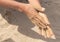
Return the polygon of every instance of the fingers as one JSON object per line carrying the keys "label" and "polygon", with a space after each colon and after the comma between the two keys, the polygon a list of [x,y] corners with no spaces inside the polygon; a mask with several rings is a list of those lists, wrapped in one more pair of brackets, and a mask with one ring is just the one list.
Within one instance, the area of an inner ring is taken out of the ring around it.
{"label": "fingers", "polygon": [[48,38],[56,39],[56,38],[50,26],[47,26],[48,30],[46,32]]}
{"label": "fingers", "polygon": [[[39,15],[41,16],[44,22],[46,22],[46,24],[49,24],[49,25],[47,25],[47,30],[46,31],[45,30],[42,30],[42,32],[45,36],[44,36],[46,38],[47,37],[47,38],[57,39],[55,37],[54,33],[52,31],[51,27],[49,26],[50,24],[49,20],[48,20],[47,16],[44,13],[39,12]],[[45,31],[45,32],[44,31]]]}
{"label": "fingers", "polygon": [[41,35],[46,38],[50,38],[55,39],[55,36],[52,31],[50,26],[45,24],[40,21],[40,19],[41,19],[45,22],[47,22],[43,19],[46,19],[44,17],[40,18],[39,20],[39,17],[35,16],[30,20],[32,20],[34,24],[35,24],[39,27],[40,31],[40,35]]}
{"label": "fingers", "polygon": [[35,16],[31,19],[33,22],[34,23],[38,26],[43,28],[47,27],[39,20],[39,18]]}
{"label": "fingers", "polygon": [[40,35],[41,35],[46,38],[50,38],[55,39],[55,37],[49,25],[46,25],[41,22],[38,18],[38,17],[35,16],[30,20],[33,21],[34,25],[35,24],[39,27],[40,31]]}
{"label": "fingers", "polygon": [[46,35],[44,34],[46,34],[44,30],[41,28],[44,28],[44,25],[37,19],[39,18],[33,18],[32,20],[34,24],[35,24],[39,27],[40,31],[40,35],[44,36],[46,39]]}
{"label": "fingers", "polygon": [[46,39],[47,37],[46,32],[43,28],[42,31],[42,37],[43,35]]}
{"label": "fingers", "polygon": [[50,24],[50,23],[46,15],[46,14],[39,12],[39,14],[45,22],[46,24]]}
{"label": "fingers", "polygon": [[[34,8],[28,5],[26,6],[25,12],[29,18],[29,19],[31,19],[32,22],[39,27],[42,36],[44,36],[45,38],[51,38],[51,35],[53,34],[52,30],[50,29],[50,27],[47,27],[48,29],[46,29],[46,24],[50,22],[45,22],[48,21],[48,20],[45,15],[40,15],[34,10]],[[27,7],[28,6],[28,7]],[[46,30],[45,30],[46,29]]]}
{"label": "fingers", "polygon": [[33,23],[37,25],[39,27],[40,31],[40,35],[45,36],[43,37],[47,38],[46,35],[46,33],[43,28],[46,28],[44,24],[40,22],[38,18],[37,17],[33,17],[35,18],[32,18]]}
{"label": "fingers", "polygon": [[56,38],[54,34],[51,29],[52,28],[47,27],[47,29],[45,28],[40,29],[40,31],[43,37],[47,38],[56,39]]}

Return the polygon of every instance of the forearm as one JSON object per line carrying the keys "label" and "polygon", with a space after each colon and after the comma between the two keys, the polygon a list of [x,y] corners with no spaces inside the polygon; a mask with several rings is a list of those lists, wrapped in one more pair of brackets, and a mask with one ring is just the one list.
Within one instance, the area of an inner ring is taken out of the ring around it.
{"label": "forearm", "polygon": [[17,9],[21,8],[21,10],[24,6],[24,4],[22,3],[11,0],[0,0],[0,6],[2,6],[8,8],[12,8]]}
{"label": "forearm", "polygon": [[22,11],[25,13],[26,13],[26,15],[36,14],[37,13],[33,13],[35,12],[34,9],[32,14],[32,12],[31,12],[33,8],[31,10],[31,6],[24,3],[22,3],[10,0],[0,0],[0,6],[2,6],[8,8],[13,8],[19,11],[21,10]]}

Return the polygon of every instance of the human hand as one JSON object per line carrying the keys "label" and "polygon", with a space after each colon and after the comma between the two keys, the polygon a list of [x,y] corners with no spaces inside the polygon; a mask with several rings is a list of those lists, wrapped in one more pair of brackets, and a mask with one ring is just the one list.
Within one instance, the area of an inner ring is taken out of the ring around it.
{"label": "human hand", "polygon": [[35,10],[30,4],[26,4],[24,11],[32,22],[33,23],[38,26],[41,32],[41,35],[45,37],[46,38],[50,38],[55,39],[55,36],[51,29],[50,25],[49,27],[50,23],[48,20],[46,15],[44,15],[44,13],[39,12],[41,13],[37,13],[37,11],[35,11]]}
{"label": "human hand", "polygon": [[40,12],[39,14],[30,4],[24,4],[24,6],[22,10],[23,10],[23,11],[28,17],[32,22],[33,23],[38,26],[41,32],[41,35],[45,37],[46,38],[50,38],[55,39],[55,36],[51,29],[50,24],[50,23],[47,18],[46,15],[43,15],[45,14]]}
{"label": "human hand", "polygon": [[[39,14],[42,18],[42,20],[47,24],[43,24],[47,27],[44,28],[42,27],[39,28],[41,33],[39,34],[41,34],[46,38],[56,39],[56,38],[52,30],[51,25],[46,15],[46,14],[39,12]],[[39,26],[41,26],[40,24]]]}
{"label": "human hand", "polygon": [[[52,30],[50,25],[51,25],[49,21],[48,20],[47,16],[43,13],[40,13],[40,11],[38,16],[35,15],[35,16],[31,18],[32,23],[33,23],[39,27],[40,31],[40,35],[44,36],[46,38],[56,39],[54,34]],[[38,17],[41,16],[41,18]],[[44,21],[44,22],[43,23],[43,21]]]}

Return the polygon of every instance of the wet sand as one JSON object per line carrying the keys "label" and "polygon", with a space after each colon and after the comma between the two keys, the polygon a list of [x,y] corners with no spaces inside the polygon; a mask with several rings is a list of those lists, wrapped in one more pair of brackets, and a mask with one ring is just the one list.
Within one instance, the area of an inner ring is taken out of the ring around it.
{"label": "wet sand", "polygon": [[7,13],[9,14],[5,14],[6,12],[6,10],[2,8],[0,8],[0,42],[60,42],[60,0],[42,0],[42,6],[46,8],[46,11],[45,12],[48,17],[48,18],[51,23],[52,28],[54,33],[55,33],[57,39],[56,40],[50,39],[46,39],[40,35],[38,34],[40,33],[38,27],[33,24],[32,23],[25,14],[17,11],[15,10],[11,10],[13,9],[7,11],[11,11]]}

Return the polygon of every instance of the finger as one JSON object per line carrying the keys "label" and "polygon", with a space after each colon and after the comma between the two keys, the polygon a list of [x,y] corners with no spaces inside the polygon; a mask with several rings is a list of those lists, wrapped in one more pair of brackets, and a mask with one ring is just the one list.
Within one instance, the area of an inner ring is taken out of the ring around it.
{"label": "finger", "polygon": [[[42,29],[45,28],[40,22],[38,19],[39,18],[34,18],[34,19],[36,23],[38,27],[39,25],[40,33],[40,34],[46,38],[47,38],[45,30]],[[39,22],[39,23],[38,24],[38,22]]]}
{"label": "finger", "polygon": [[34,19],[38,25],[39,27],[41,24],[42,28],[43,28],[47,27],[40,21],[38,17],[34,17]]}
{"label": "finger", "polygon": [[46,23],[42,16],[38,14],[37,16],[36,14],[36,16],[40,22],[44,24],[45,26]]}
{"label": "finger", "polygon": [[46,33],[46,32],[43,28],[42,31],[42,35],[46,38],[47,38]]}
{"label": "finger", "polygon": [[41,36],[42,34],[42,27],[39,27],[40,33]]}
{"label": "finger", "polygon": [[[43,29],[42,31],[42,35],[46,38],[47,36],[49,39],[50,35],[51,35],[49,30],[46,31],[46,33]],[[43,28],[43,26],[39,20],[38,18],[34,18],[34,20],[35,20],[37,25],[40,26],[42,26]],[[47,34],[47,35],[46,36],[46,34]]]}
{"label": "finger", "polygon": [[48,30],[50,29],[46,30],[46,34],[47,38],[50,38],[51,34],[52,33]]}
{"label": "finger", "polygon": [[[27,4],[24,10],[24,11],[26,14],[30,19],[35,16],[38,17],[39,21],[41,21],[43,24],[44,22],[41,17],[41,15],[40,17],[36,10],[32,7],[31,6],[30,4]],[[27,8],[27,6],[28,6],[28,7]]]}
{"label": "finger", "polygon": [[[51,38],[55,38],[55,37],[52,31],[51,28],[49,28],[49,26],[48,26],[48,30],[46,31],[47,37],[49,38],[52,35],[52,37]],[[46,15],[42,13],[39,13],[39,14],[43,19],[46,22],[46,24],[50,24],[49,20],[48,19]],[[53,35],[52,35],[53,34]]]}
{"label": "finger", "polygon": [[37,20],[35,19],[33,19],[32,22],[39,27],[40,33],[38,34],[42,35],[42,28],[43,26],[39,24]]}
{"label": "finger", "polygon": [[46,15],[46,14],[39,12],[39,14],[43,19],[46,23],[46,24],[50,24],[50,23]]}
{"label": "finger", "polygon": [[56,38],[53,32],[49,26],[47,26],[48,30],[46,30],[47,37],[49,38],[56,39]]}

